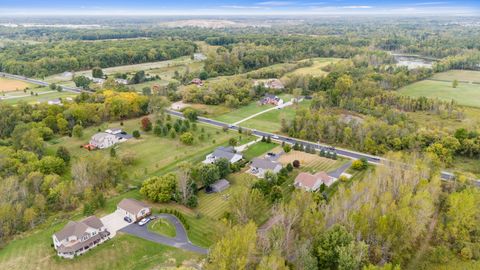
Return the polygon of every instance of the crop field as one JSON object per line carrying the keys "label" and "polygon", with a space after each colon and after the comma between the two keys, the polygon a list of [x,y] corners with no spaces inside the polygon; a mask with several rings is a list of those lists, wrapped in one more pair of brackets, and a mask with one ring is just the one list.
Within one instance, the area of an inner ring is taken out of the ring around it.
{"label": "crop field", "polygon": [[480,71],[460,70],[452,70],[448,71],[435,74],[432,78],[432,79],[436,80],[440,80],[451,81],[456,80],[466,82],[475,82],[480,83]]}
{"label": "crop field", "polygon": [[[252,101],[249,105],[241,107],[237,109],[221,115],[214,117],[215,120],[221,121],[227,123],[234,123],[241,120],[246,118],[252,115],[263,111],[269,109],[273,107],[273,105],[262,105],[257,101]],[[288,94],[279,95],[279,97],[284,99],[285,102],[289,101],[292,96]],[[239,125],[243,127],[243,123]]]}
{"label": "crop field", "polygon": [[0,77],[0,93],[8,92],[12,92],[22,90],[29,88],[33,88],[35,86],[34,85],[23,81],[11,79],[3,77]]}
{"label": "crop field", "polygon": [[[332,63],[336,63],[342,59],[336,58],[313,58],[312,61],[313,61],[313,65],[312,66],[300,68],[288,73],[283,77],[285,77],[289,75],[311,75],[315,77],[323,76],[328,74],[328,72],[322,70],[324,67]],[[308,60],[304,60],[302,61],[306,61]]]}
{"label": "crop field", "polygon": [[422,96],[432,98],[436,98],[447,101],[455,100],[458,104],[466,106],[476,107],[480,107],[480,84],[476,84],[464,83],[460,82],[456,88],[453,88],[451,82],[428,80],[422,80],[424,81],[417,82],[402,88],[398,91],[402,94],[414,97],[420,97]]}

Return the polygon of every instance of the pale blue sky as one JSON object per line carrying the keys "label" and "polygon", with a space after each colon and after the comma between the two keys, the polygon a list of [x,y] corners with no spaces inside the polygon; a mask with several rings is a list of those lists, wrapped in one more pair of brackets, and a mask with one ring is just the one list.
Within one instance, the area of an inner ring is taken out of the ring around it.
{"label": "pale blue sky", "polygon": [[304,14],[362,14],[366,15],[370,14],[429,15],[477,15],[480,5],[480,1],[465,0],[461,1],[431,1],[425,0],[416,1],[406,0],[402,1],[346,0],[336,0],[332,1],[314,0],[209,0],[200,1],[196,0],[173,0],[168,1],[160,0],[86,0],[76,1],[54,0],[0,0],[0,15],[31,14],[40,14],[47,15],[51,14],[70,15],[80,14],[85,15],[100,15],[105,14],[122,15],[197,15],[236,14],[240,15],[279,14],[299,15]]}

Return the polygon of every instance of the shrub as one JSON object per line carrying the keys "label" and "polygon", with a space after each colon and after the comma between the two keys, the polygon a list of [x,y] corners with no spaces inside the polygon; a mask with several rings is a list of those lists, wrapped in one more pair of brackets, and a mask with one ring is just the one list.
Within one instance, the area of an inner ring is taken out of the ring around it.
{"label": "shrub", "polygon": [[83,136],[83,128],[82,126],[77,124],[77,125],[74,126],[72,130],[72,134],[76,137],[78,138],[82,138]]}
{"label": "shrub", "polygon": [[132,136],[137,139],[141,138],[140,137],[140,132],[138,130],[134,130],[132,133]]}
{"label": "shrub", "polygon": [[286,168],[290,173],[293,169],[293,167],[291,163],[288,163],[286,167]]}
{"label": "shrub", "polygon": [[152,130],[152,124],[149,118],[147,117],[143,117],[145,118],[142,118],[141,122],[142,130],[146,131],[147,132]]}
{"label": "shrub", "polygon": [[180,137],[180,141],[185,144],[188,145],[192,145],[194,141],[194,137],[192,133],[188,132],[183,133]]}
{"label": "shrub", "polygon": [[359,170],[357,171],[365,170],[368,166],[368,162],[365,158],[361,158],[363,159],[360,159],[353,161],[352,165],[352,169]]}
{"label": "shrub", "polygon": [[289,153],[291,150],[291,146],[289,144],[285,144],[284,146],[283,144],[283,149],[285,153]]}
{"label": "shrub", "polygon": [[299,168],[300,166],[300,161],[298,160],[294,160],[292,163],[293,167],[295,168]]}
{"label": "shrub", "polygon": [[230,138],[229,141],[229,145],[231,146],[235,146],[239,143],[238,142],[236,138]]}

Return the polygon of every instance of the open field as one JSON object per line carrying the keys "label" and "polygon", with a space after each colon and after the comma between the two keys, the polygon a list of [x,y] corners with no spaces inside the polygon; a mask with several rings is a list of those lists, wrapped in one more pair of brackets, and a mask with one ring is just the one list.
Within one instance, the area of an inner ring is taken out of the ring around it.
{"label": "open field", "polygon": [[435,80],[440,80],[451,81],[456,80],[466,82],[475,82],[480,83],[480,71],[460,70],[450,70],[445,72],[437,73],[431,78]]}
{"label": "open field", "polygon": [[[143,131],[140,139],[131,139],[116,146],[117,154],[120,156],[125,153],[133,153],[136,158],[136,162],[128,169],[130,177],[134,179],[134,182],[141,182],[141,180],[151,175],[156,175],[167,172],[174,169],[177,164],[182,161],[199,162],[209,153],[215,148],[221,145],[227,145],[230,138],[235,137],[244,143],[254,138],[248,137],[232,131],[224,132],[218,128],[203,124],[197,123],[198,127],[197,136],[201,133],[203,127],[206,139],[203,142],[197,139],[193,146],[188,146],[181,143],[178,138],[174,139],[163,137],[157,137],[152,132],[144,133]],[[100,153],[107,156],[110,154],[110,149],[90,151],[80,148],[80,145],[87,143],[92,135],[98,132],[98,129],[103,130],[113,127],[120,127],[120,122],[114,122],[95,127],[85,128],[83,138],[63,137],[50,141],[48,144],[50,151],[54,151],[60,146],[65,146],[70,152],[73,157],[79,157],[92,155],[96,153]],[[123,130],[130,134],[135,130],[140,129],[140,118],[123,121]]]}
{"label": "open field", "polygon": [[[300,75],[304,76],[307,75],[311,75],[315,77],[318,77],[323,76],[328,74],[328,72],[322,70],[322,68],[332,63],[336,63],[342,59],[336,58],[314,58],[310,60],[314,61],[312,66],[300,68],[286,74],[281,78],[284,78],[289,75]],[[304,61],[309,61],[307,60],[301,60]]]}
{"label": "open field", "polygon": [[310,108],[311,100],[305,100],[296,105],[289,106],[279,110],[273,110],[257,116],[242,123],[241,124],[242,127],[261,130],[267,132],[280,133],[281,127],[281,123],[282,119],[289,120],[293,119],[298,109],[306,108]]}
{"label": "open field", "polygon": [[[249,105],[240,107],[241,108],[236,109],[225,114],[220,115],[212,118],[226,123],[234,123],[252,115],[263,111],[272,108],[273,105],[262,105],[257,101],[252,101]],[[285,102],[289,101],[293,97],[288,94],[283,94],[278,96],[284,99]],[[243,127],[243,123],[239,125]]]}
{"label": "open field", "polygon": [[[54,91],[50,90],[46,91],[42,91],[34,90],[35,93],[39,93],[39,96],[35,95],[23,94],[29,96],[19,96],[15,98],[6,99],[4,100],[0,100],[0,102],[3,102],[9,104],[15,104],[19,102],[20,101],[26,102],[32,104],[46,102],[58,98],[65,98],[69,97],[74,98],[77,94],[75,93],[63,91],[63,92]],[[41,93],[43,92],[44,94]]]}
{"label": "open field", "polygon": [[458,88],[453,88],[451,82],[447,82],[430,80],[422,80],[424,81],[417,82],[402,88],[398,91],[402,94],[415,97],[419,97],[423,96],[431,98],[438,98],[442,100],[448,101],[455,100],[458,104],[467,106],[476,107],[480,107],[480,84],[459,83]]}
{"label": "open field", "polygon": [[29,88],[33,88],[35,86],[34,85],[23,81],[0,77],[0,93],[5,92],[10,92],[22,90]]}

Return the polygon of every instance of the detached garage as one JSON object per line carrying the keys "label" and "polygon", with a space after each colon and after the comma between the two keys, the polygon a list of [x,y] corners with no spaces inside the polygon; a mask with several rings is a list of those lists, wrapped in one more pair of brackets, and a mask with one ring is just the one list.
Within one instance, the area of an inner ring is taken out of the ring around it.
{"label": "detached garage", "polygon": [[135,222],[140,220],[145,217],[151,214],[151,210],[150,207],[146,204],[140,201],[134,199],[126,198],[125,197],[117,206],[117,210],[119,211],[126,216],[130,218]]}

